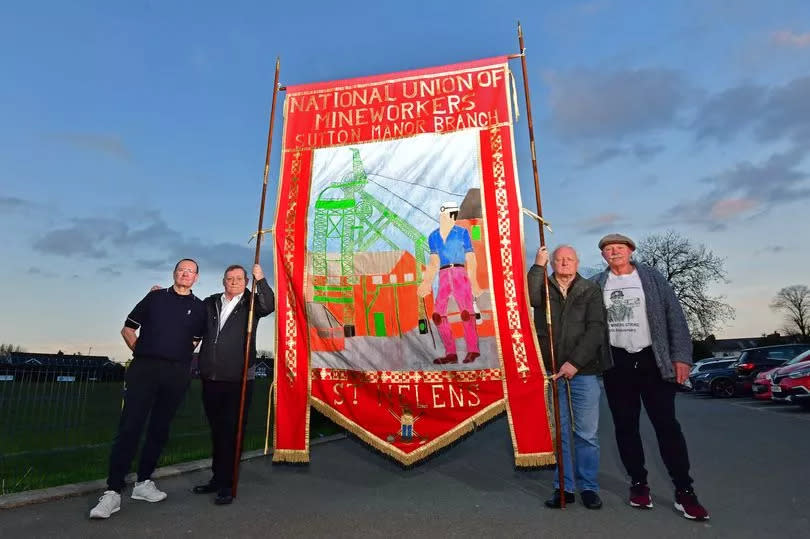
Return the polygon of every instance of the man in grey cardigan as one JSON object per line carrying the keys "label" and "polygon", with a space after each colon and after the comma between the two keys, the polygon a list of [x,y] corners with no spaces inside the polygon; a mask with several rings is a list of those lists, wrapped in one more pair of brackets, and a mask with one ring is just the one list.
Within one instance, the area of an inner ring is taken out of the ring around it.
{"label": "man in grey cardigan", "polygon": [[600,285],[607,310],[608,329],[603,349],[612,356],[614,367],[604,372],[604,387],[614,423],[617,443],[621,459],[631,479],[630,506],[646,509],[654,507],[647,482],[644,454],[639,429],[639,420],[642,401],[656,433],[660,453],[675,486],[675,508],[690,520],[708,520],[709,514],[699,502],[693,488],[686,442],[675,414],[676,387],[687,379],[692,362],[692,344],[687,322],[675,293],[666,279],[653,268],[632,261],[631,256],[636,247],[632,239],[620,234],[609,234],[600,240],[599,247],[609,268],[592,278]]}

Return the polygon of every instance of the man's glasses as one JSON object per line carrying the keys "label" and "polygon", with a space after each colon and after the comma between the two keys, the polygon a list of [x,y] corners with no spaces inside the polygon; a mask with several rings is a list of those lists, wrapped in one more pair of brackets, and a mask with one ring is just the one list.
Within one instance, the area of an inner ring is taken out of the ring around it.
{"label": "man's glasses", "polygon": [[192,275],[197,273],[197,271],[193,269],[183,268],[179,268],[176,270],[178,274],[190,274]]}

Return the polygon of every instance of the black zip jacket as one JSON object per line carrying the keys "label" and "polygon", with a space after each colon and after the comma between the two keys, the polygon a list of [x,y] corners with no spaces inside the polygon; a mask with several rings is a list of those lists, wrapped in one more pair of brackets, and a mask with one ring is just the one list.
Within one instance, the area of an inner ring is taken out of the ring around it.
{"label": "black zip jacket", "polygon": [[[199,358],[200,377],[205,380],[238,382],[242,379],[248,316],[251,292],[246,290],[220,330],[219,325],[222,293],[211,295],[204,300],[207,314],[207,332],[200,349]],[[264,317],[274,312],[275,297],[272,289],[264,278],[256,282],[257,291],[255,301],[249,365],[249,378],[253,378],[253,367],[256,357],[256,329],[260,318]]]}
{"label": "black zip jacket", "polygon": [[[550,302],[554,340],[555,360],[558,368],[568,361],[578,369],[578,374],[598,374],[612,366],[609,354],[603,354],[604,336],[606,329],[606,317],[601,288],[593,282],[583,278],[578,273],[568,289],[567,297],[563,297],[554,275],[550,276],[548,281],[551,289]],[[550,352],[545,311],[545,293],[543,279],[544,268],[534,264],[528,274],[528,281],[531,304],[534,308],[534,319],[546,369],[550,372]]]}

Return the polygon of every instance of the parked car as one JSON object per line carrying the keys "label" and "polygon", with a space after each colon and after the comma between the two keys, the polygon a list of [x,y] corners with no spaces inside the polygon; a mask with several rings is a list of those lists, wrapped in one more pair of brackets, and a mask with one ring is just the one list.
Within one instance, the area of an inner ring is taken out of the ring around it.
{"label": "parked car", "polygon": [[753,395],[756,399],[763,400],[772,400],[772,380],[783,372],[791,372],[788,368],[793,365],[800,363],[810,362],[810,349],[800,354],[789,361],[782,366],[769,370],[760,372],[755,379],[752,386]]}
{"label": "parked car", "polygon": [[783,367],[778,367],[758,373],[752,385],[752,392],[755,399],[762,400],[770,401],[772,396],[771,389],[772,384],[771,377],[775,371]]}
{"label": "parked car", "polygon": [[784,365],[787,361],[810,349],[810,344],[788,344],[754,348],[743,350],[736,365],[735,394],[751,393],[754,380],[759,373]]}
{"label": "parked car", "polygon": [[[712,393],[713,389],[710,382],[704,383],[712,377],[710,375],[716,371],[724,371],[728,369],[737,362],[736,358],[722,359],[702,360],[695,363],[690,371],[688,385],[696,392],[707,392]],[[701,377],[700,381],[697,379]],[[724,383],[721,381],[721,385]]]}
{"label": "parked car", "polygon": [[772,399],[775,401],[786,401],[800,404],[805,407],[810,408],[810,361],[802,361],[779,369],[779,372],[774,374],[772,378]]}
{"label": "parked car", "polygon": [[713,359],[701,360],[695,363],[690,371],[690,381],[699,374],[728,367],[737,362],[737,358],[728,358],[718,359]]}
{"label": "parked car", "polygon": [[709,393],[715,397],[727,398],[735,395],[736,365],[736,360],[725,366],[721,366],[715,369],[702,372],[690,377],[694,393]]}

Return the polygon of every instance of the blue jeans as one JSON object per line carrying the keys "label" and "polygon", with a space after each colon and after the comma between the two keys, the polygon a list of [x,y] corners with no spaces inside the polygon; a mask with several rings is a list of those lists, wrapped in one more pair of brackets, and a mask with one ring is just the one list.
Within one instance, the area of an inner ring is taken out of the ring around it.
{"label": "blue jeans", "polygon": [[[575,375],[567,385],[562,378],[557,381],[560,406],[560,428],[562,435],[562,447],[564,463],[565,492],[575,492],[576,488],[598,492],[599,488],[597,478],[599,467],[600,454],[598,434],[599,408],[601,389],[596,375]],[[575,467],[572,463],[570,449],[571,425],[567,389],[569,385],[574,419],[574,447]],[[554,487],[559,488],[557,471],[555,467]]]}

